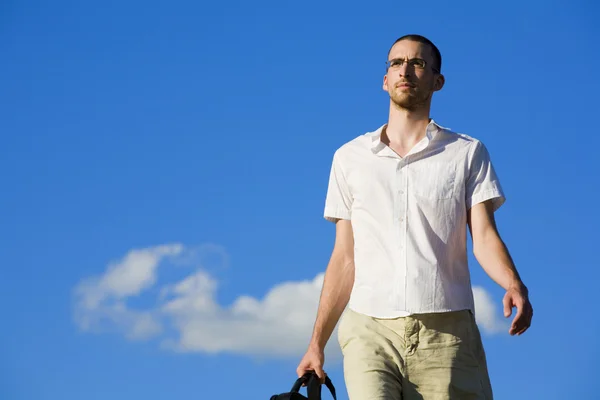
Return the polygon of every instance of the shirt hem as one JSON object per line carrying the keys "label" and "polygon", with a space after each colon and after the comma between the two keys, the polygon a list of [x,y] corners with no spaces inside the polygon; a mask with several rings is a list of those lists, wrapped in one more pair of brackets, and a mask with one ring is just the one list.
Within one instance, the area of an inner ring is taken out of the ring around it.
{"label": "shirt hem", "polygon": [[407,317],[412,315],[425,314],[441,313],[448,312],[454,312],[466,310],[471,310],[474,314],[474,307],[469,305],[448,308],[444,308],[424,309],[407,311],[403,310],[391,310],[383,312],[376,312],[349,304],[348,308],[354,312],[367,316],[374,318],[383,319],[394,319],[403,317]]}

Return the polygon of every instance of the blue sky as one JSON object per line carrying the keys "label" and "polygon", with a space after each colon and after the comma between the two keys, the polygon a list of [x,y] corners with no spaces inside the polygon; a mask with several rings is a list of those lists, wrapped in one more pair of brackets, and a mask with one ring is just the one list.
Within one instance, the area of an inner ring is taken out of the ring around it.
{"label": "blue sky", "polygon": [[[395,38],[407,33],[425,34],[441,48],[446,87],[434,97],[432,115],[439,123],[482,140],[488,148],[508,199],[496,216],[502,234],[530,291],[535,313],[532,329],[521,338],[507,335],[501,316],[502,290],[489,279],[471,256],[472,275],[484,321],[480,320],[495,394],[498,399],[593,399],[597,389],[599,347],[597,227],[600,221],[597,205],[600,143],[596,129],[598,81],[598,6],[589,1],[480,3],[476,2],[327,2],[229,2],[220,4],[187,1],[59,2],[9,1],[0,5],[0,104],[0,165],[4,190],[0,199],[2,278],[0,282],[0,305],[4,323],[0,333],[0,396],[4,399],[203,399],[266,398],[290,388],[312,326],[320,282],[333,244],[334,226],[322,218],[330,161],[336,147],[378,126],[387,118],[388,98],[381,88],[386,52]],[[331,339],[325,367],[343,399],[347,399],[335,339]]]}

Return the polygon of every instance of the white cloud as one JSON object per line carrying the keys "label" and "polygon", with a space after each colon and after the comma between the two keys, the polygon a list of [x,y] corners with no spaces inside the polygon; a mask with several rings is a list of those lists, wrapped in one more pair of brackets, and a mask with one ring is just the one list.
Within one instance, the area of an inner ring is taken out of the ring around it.
{"label": "white cloud", "polygon": [[474,286],[472,290],[473,290],[475,305],[475,312],[477,323],[483,330],[485,332],[489,334],[493,334],[501,332],[507,332],[509,328],[509,322],[501,317],[497,312],[503,306],[494,303],[489,293],[482,287],[478,286]]}
{"label": "white cloud", "polygon": [[[180,243],[130,251],[121,261],[109,264],[103,275],[84,280],[75,288],[75,321],[83,331],[118,331],[131,340],[158,338],[162,347],[176,352],[195,352],[212,353],[227,352],[258,357],[300,357],[306,348],[313,327],[323,280],[323,273],[310,280],[285,282],[274,285],[261,299],[241,294],[230,306],[222,306],[215,301],[219,284],[202,266],[180,281],[160,286],[155,305],[143,310],[132,310],[127,305],[127,299],[136,296],[156,285],[158,278],[157,269],[160,264],[177,264],[184,260],[188,263],[202,253],[204,259],[209,259],[208,253],[213,252],[226,262],[227,257],[222,248],[212,245],[193,250],[184,248]],[[484,333],[496,333],[505,329],[505,322],[499,315],[500,307],[493,303],[489,294],[482,287],[473,287],[477,320]],[[332,335],[326,350],[326,358],[330,361],[340,356],[336,330]]]}
{"label": "white cloud", "polygon": [[318,275],[314,280],[281,283],[273,287],[262,300],[248,296],[240,296],[231,306],[226,308],[216,304],[214,300],[218,283],[201,270],[180,282],[165,289],[174,296],[162,306],[161,311],[170,318],[180,335],[176,342],[170,342],[169,346],[178,351],[197,351],[210,353],[229,352],[263,357],[274,356],[299,356],[306,349],[316,314],[323,275]]}
{"label": "white cloud", "polygon": [[75,321],[83,331],[90,331],[119,330],[131,339],[145,339],[160,333],[162,329],[152,310],[138,311],[131,310],[127,307],[125,302],[127,298],[138,295],[145,289],[152,287],[156,282],[156,270],[160,262],[165,258],[180,254],[183,250],[183,246],[179,244],[172,244],[151,248],[131,250],[123,259],[118,262],[110,263],[102,276],[96,276],[84,280],[77,285],[74,291],[76,299],[75,308]]}

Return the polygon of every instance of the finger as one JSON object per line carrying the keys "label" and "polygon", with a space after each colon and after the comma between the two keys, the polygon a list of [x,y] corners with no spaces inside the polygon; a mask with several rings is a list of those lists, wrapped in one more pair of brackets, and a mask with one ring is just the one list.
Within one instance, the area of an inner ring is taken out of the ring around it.
{"label": "finger", "polygon": [[520,330],[523,324],[524,320],[524,311],[522,302],[518,302],[517,307],[517,312],[512,322],[511,328],[512,334],[514,334]]}
{"label": "finger", "polygon": [[324,383],[325,381],[325,373],[321,366],[316,366],[314,370],[316,374],[319,378],[321,383]]}
{"label": "finger", "polygon": [[524,323],[522,327],[519,330],[517,334],[518,335],[520,336],[528,330],[530,326],[528,323]]}
{"label": "finger", "polygon": [[533,310],[531,306],[527,304],[526,308],[526,312],[525,310],[521,328],[519,330],[518,335],[521,335],[530,328],[532,319],[533,317]]}
{"label": "finger", "polygon": [[301,377],[306,373],[306,364],[303,360],[303,362],[301,362],[297,368],[296,372],[298,377],[300,378]]}
{"label": "finger", "polygon": [[505,295],[503,299],[504,312],[504,316],[509,318],[512,313],[512,299],[509,295]]}
{"label": "finger", "polygon": [[305,375],[309,372],[312,371],[311,364],[309,361],[303,361],[298,367],[296,372],[299,378]]}
{"label": "finger", "polygon": [[517,336],[519,336],[526,332],[528,329],[528,327],[526,327],[522,328],[518,333],[517,331]]}
{"label": "finger", "polygon": [[[299,368],[297,371],[298,378],[300,378],[304,376],[310,369],[308,369],[305,367],[303,368]],[[306,382],[303,382],[302,385],[302,387],[306,386]]]}

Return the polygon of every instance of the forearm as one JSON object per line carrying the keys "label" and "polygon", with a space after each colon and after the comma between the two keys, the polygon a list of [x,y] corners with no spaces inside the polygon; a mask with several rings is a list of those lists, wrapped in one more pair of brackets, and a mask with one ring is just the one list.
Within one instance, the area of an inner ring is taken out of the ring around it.
{"label": "forearm", "polygon": [[324,277],[324,281],[312,337],[310,342],[310,346],[323,350],[335,327],[349,300],[354,280],[354,260],[348,257],[333,255]]}
{"label": "forearm", "polygon": [[473,244],[473,251],[477,260],[486,273],[499,285],[506,290],[512,287],[518,286],[525,287],[522,281],[506,246],[497,233],[490,230],[486,235]]}

